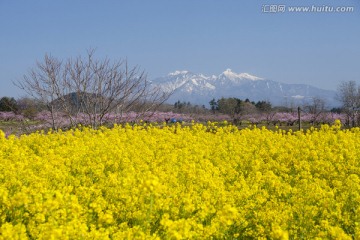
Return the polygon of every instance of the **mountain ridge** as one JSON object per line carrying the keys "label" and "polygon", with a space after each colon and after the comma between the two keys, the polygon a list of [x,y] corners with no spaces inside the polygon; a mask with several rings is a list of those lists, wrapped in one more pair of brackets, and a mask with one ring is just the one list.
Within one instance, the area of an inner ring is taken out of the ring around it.
{"label": "mountain ridge", "polygon": [[209,106],[209,101],[214,98],[218,99],[222,97],[236,97],[242,99],[248,98],[252,101],[270,101],[274,106],[301,105],[311,102],[313,98],[319,98],[324,100],[329,107],[335,107],[340,105],[335,99],[336,92],[331,90],[327,90],[319,88],[306,84],[294,84],[284,83],[252,75],[248,73],[235,73],[229,68],[220,74],[208,76],[207,75],[194,73],[186,70],[177,70],[165,76],[153,79],[152,83],[158,86],[167,92],[173,91],[172,96],[168,99],[167,103],[174,103],[177,101],[184,101],[199,105]]}

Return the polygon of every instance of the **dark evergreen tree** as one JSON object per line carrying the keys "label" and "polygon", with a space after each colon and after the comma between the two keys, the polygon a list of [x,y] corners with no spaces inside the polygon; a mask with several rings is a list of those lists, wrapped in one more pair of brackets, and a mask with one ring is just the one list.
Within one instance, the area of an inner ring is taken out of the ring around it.
{"label": "dark evergreen tree", "polygon": [[18,111],[18,107],[17,102],[14,98],[6,97],[2,97],[0,100],[0,111],[7,112],[16,112]]}

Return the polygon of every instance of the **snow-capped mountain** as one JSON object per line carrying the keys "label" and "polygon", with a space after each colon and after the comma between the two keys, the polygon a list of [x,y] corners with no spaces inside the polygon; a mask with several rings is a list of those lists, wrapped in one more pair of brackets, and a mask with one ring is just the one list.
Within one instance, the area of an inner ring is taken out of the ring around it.
{"label": "snow-capped mountain", "polygon": [[244,100],[247,98],[254,102],[264,100],[269,101],[274,105],[286,105],[310,103],[314,97],[323,99],[329,107],[339,106],[335,99],[335,91],[325,90],[304,84],[290,84],[282,83],[255,76],[248,73],[234,73],[231,69],[227,69],[217,76],[207,76],[203,74],[196,74],[189,71],[177,71],[170,73],[166,76],[154,79],[152,82],[166,91],[175,91],[167,102],[173,103],[179,100],[195,104],[208,106],[211,99],[218,99],[222,97],[236,97]]}
{"label": "snow-capped mountain", "polygon": [[230,69],[226,69],[223,73],[219,75],[219,78],[222,79],[229,79],[229,80],[237,82],[245,80],[252,80],[254,81],[259,80],[263,80],[263,78],[261,78],[251,75],[247,73],[240,73],[240,74],[232,72],[232,70]]}

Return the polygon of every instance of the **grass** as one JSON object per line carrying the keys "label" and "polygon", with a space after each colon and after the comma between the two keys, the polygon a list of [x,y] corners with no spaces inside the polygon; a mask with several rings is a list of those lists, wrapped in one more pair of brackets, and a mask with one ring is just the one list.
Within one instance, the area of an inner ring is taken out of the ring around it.
{"label": "grass", "polygon": [[7,134],[13,134],[18,136],[22,134],[30,133],[29,128],[29,127],[34,126],[35,126],[41,122],[35,121],[30,120],[28,121],[0,121],[0,130],[1,130]]}
{"label": "grass", "polygon": [[[29,121],[0,121],[0,129],[8,135],[11,134],[18,136],[22,135],[23,134],[28,134],[35,131],[29,128],[37,125],[42,123],[38,121],[27,120]],[[292,125],[288,125],[285,123],[280,124],[282,125],[276,125],[264,123],[255,124],[257,128],[262,128],[264,125],[267,129],[275,131],[279,129],[281,129],[287,131],[291,130],[293,131],[297,131],[300,127],[296,124]],[[237,124],[238,129],[251,128],[255,126],[249,122],[245,121],[244,121],[240,123],[242,124]],[[301,130],[302,129],[305,131],[311,127],[321,127],[316,125],[314,126],[309,123],[303,122],[301,126]],[[223,124],[219,123],[219,127]],[[112,126],[107,126],[110,127]]]}

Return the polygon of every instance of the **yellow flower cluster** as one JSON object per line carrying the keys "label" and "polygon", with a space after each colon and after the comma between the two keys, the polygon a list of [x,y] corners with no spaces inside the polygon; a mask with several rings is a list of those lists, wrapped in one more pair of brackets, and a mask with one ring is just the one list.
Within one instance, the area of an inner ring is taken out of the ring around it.
{"label": "yellow flower cluster", "polygon": [[338,122],[332,126],[323,125],[321,129],[292,132],[254,128],[240,130],[226,123],[216,123],[183,125],[179,124],[155,126],[150,125],[118,126],[96,130],[84,128],[63,132],[37,133],[7,138],[0,130],[0,239],[242,239],[247,238],[270,239],[360,239],[360,129],[341,130]]}

